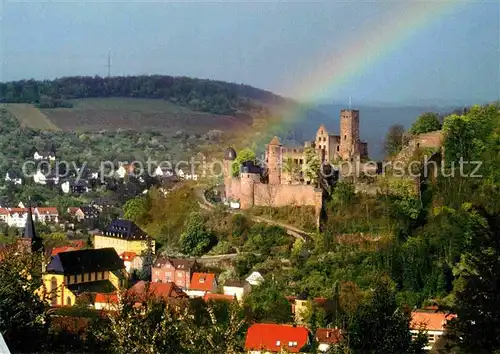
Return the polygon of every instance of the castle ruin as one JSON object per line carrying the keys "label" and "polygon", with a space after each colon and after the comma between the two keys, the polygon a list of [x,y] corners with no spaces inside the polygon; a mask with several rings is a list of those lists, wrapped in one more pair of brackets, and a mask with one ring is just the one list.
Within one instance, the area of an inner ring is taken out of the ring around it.
{"label": "castle ruin", "polygon": [[[241,167],[239,177],[232,176],[232,166],[236,157],[236,151],[232,148],[226,149],[224,157],[224,179],[226,200],[239,200],[241,209],[249,209],[255,206],[281,207],[286,206],[315,206],[316,216],[319,216],[323,201],[323,189],[306,181],[303,174],[308,162],[306,158],[306,149],[314,149],[322,164],[328,164],[335,161],[357,161],[368,156],[367,143],[360,140],[359,133],[359,110],[342,110],[340,114],[340,135],[331,135],[322,124],[317,131],[314,141],[306,141],[303,147],[284,147],[276,136],[266,146],[265,156],[266,166],[257,166],[250,162],[244,163]],[[291,162],[292,166],[283,167]],[[267,181],[262,177],[267,176]]]}

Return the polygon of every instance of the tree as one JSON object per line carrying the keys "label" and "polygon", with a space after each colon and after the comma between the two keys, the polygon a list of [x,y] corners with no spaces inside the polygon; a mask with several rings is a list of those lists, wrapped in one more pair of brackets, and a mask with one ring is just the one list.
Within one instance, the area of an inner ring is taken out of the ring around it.
{"label": "tree", "polygon": [[291,321],[291,306],[287,299],[283,296],[283,287],[273,282],[265,282],[254,288],[251,293],[246,296],[244,304],[248,310],[251,318],[254,322],[263,322],[267,321],[277,323],[287,323]]}
{"label": "tree", "polygon": [[138,196],[128,200],[125,204],[123,208],[124,212],[124,218],[134,221],[137,224],[143,226],[147,224],[150,220],[149,214],[150,206],[150,201],[148,196]]}
{"label": "tree", "polygon": [[399,153],[402,148],[403,142],[403,135],[405,131],[404,126],[397,124],[395,124],[390,126],[386,135],[384,142],[384,152],[386,156],[394,156]]}
{"label": "tree", "polygon": [[410,314],[397,307],[395,293],[387,279],[382,278],[377,281],[368,300],[360,306],[354,315],[347,329],[346,341],[353,354],[376,354],[380,353],[395,354],[426,353],[423,349],[423,337],[413,342],[409,327],[410,319]]}
{"label": "tree", "polygon": [[459,347],[466,353],[490,353],[500,350],[500,310],[498,306],[500,302],[500,292],[498,291],[500,275],[500,224],[500,215],[491,215],[482,209],[472,208],[470,212],[468,231],[466,235],[466,250],[462,255],[459,263],[454,271],[458,278],[455,282],[454,290],[455,300],[454,311],[458,317],[451,323],[450,336]]}
{"label": "tree", "polygon": [[441,129],[441,125],[438,114],[430,112],[426,112],[419,116],[419,118],[415,121],[410,129],[411,133],[416,135],[434,131]]}
{"label": "tree", "polygon": [[3,259],[0,263],[0,331],[12,352],[40,352],[48,340],[49,319],[46,313],[46,305],[36,293],[42,286],[40,274],[41,255],[17,253],[14,246],[2,255]]}
{"label": "tree", "polygon": [[216,243],[216,239],[212,232],[207,229],[204,224],[204,221],[200,214],[195,212],[191,214],[186,223],[185,230],[181,235],[180,242],[182,252],[189,255],[199,256],[207,252]]}
{"label": "tree", "polygon": [[256,156],[254,151],[252,149],[248,148],[244,148],[237,153],[237,156],[232,165],[232,173],[235,177],[239,175],[240,171],[240,166],[244,163],[248,161],[255,161]]}
{"label": "tree", "polygon": [[320,177],[321,162],[317,152],[314,148],[310,147],[304,149],[305,164],[304,171],[303,171],[306,182],[313,185],[317,185],[318,181]]}

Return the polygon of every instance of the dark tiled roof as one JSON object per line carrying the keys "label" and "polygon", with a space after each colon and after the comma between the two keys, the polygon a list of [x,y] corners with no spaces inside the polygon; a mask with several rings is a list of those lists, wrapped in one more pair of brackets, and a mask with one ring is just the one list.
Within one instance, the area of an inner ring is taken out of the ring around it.
{"label": "dark tiled roof", "polygon": [[260,166],[254,165],[256,164],[252,161],[245,161],[247,162],[243,162],[240,168],[240,171],[244,173],[254,173],[258,174],[261,173],[262,168]]}
{"label": "dark tiled roof", "polygon": [[123,260],[119,257],[114,248],[105,248],[101,249],[87,249],[60,253],[53,257],[47,268],[47,273],[54,273],[70,275],[74,274],[94,272],[116,270],[123,269],[124,265]]}
{"label": "dark tiled roof", "polygon": [[84,207],[80,207],[80,208],[85,215],[95,215],[99,214],[99,210],[96,208],[92,206],[82,206]]}
{"label": "dark tiled roof", "polygon": [[121,219],[114,219],[111,223],[107,228],[103,235],[113,237],[124,239],[131,240],[144,240],[147,238],[147,234],[141,229],[133,222],[129,220]]}
{"label": "dark tiled roof", "polygon": [[161,268],[162,267],[168,263],[172,264],[175,269],[192,269],[194,268],[196,264],[196,260],[192,259],[180,259],[164,257],[160,257],[154,262],[153,266],[157,268]]}
{"label": "dark tiled roof", "polygon": [[236,152],[233,147],[228,147],[225,151],[224,155],[224,159],[227,160],[233,161],[235,160],[237,155],[236,156]]}

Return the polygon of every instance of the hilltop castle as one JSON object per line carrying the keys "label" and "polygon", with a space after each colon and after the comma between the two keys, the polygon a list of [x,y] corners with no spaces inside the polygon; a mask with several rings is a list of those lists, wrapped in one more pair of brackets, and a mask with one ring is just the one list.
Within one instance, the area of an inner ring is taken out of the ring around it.
{"label": "hilltop castle", "polygon": [[[239,177],[233,177],[232,172],[232,165],[237,156],[234,148],[229,148],[225,151],[224,160],[224,177],[226,200],[239,200],[241,209],[248,209],[255,205],[260,206],[280,207],[292,205],[305,206],[314,206],[318,216],[322,206],[323,190],[306,182],[302,172],[307,165],[306,150],[309,148],[316,152],[321,162],[326,164],[335,161],[359,161],[368,156],[367,143],[360,140],[359,133],[359,110],[342,110],[340,118],[340,135],[330,135],[324,126],[320,126],[313,141],[306,141],[303,147],[287,147],[282,145],[276,136],[266,146],[265,162],[267,166],[257,166],[251,161],[244,163],[241,167]],[[267,183],[263,177],[267,175]],[[291,165],[284,168],[286,164]]]}

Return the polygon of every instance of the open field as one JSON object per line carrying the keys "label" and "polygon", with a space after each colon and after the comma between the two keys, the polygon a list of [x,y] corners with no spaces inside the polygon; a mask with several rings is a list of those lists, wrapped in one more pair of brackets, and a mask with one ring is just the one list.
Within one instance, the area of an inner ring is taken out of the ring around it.
{"label": "open field", "polygon": [[54,131],[59,130],[58,126],[48,119],[46,115],[42,113],[39,109],[30,104],[1,104],[0,107],[6,109],[10,113],[17,118],[22,126],[26,126],[35,129]]}
{"label": "open field", "polygon": [[238,131],[247,129],[251,123],[244,119],[235,117],[196,112],[167,101],[158,99],[110,98],[94,98],[88,99],[71,100],[73,108],[39,109],[29,104],[5,104],[4,106],[24,125],[35,129],[46,130],[76,131],[80,132],[129,130],[136,131],[156,131],[166,133],[174,133],[181,130],[191,133],[203,134],[212,129],[217,129],[225,131]]}

